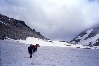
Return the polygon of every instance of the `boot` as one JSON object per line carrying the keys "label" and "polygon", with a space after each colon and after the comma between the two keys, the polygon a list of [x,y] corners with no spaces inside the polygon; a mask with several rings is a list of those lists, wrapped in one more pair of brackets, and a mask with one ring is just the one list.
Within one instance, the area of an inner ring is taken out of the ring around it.
{"label": "boot", "polygon": [[32,54],[30,54],[30,58],[32,58]]}

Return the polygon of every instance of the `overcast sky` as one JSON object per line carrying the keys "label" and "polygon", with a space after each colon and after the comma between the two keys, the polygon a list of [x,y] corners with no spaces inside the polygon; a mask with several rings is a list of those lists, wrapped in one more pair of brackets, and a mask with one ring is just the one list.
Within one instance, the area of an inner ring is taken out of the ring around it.
{"label": "overcast sky", "polygon": [[33,29],[34,29],[39,32],[44,36],[47,38],[54,40],[70,40],[77,36],[80,32],[87,28],[89,28],[95,24],[97,24],[99,21],[99,0],[0,0],[0,13],[4,15],[6,15],[10,17],[14,17],[13,18],[25,21],[25,23]]}

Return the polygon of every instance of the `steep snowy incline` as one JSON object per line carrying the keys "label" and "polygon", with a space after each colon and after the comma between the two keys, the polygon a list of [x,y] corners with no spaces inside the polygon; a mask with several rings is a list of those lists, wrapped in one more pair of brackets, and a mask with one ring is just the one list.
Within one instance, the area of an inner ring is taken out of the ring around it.
{"label": "steep snowy incline", "polygon": [[0,40],[1,52],[1,58],[0,63],[1,61],[1,66],[99,66],[99,50],[93,49],[79,49],[73,48],[61,47],[57,47],[53,46],[55,47],[49,46],[47,47],[46,45],[45,47],[43,46],[39,47],[37,52],[35,54],[34,52],[33,58],[29,58],[29,53],[28,55],[27,46],[28,48],[29,44],[18,43],[13,41],[6,40],[2,41],[4,40]]}

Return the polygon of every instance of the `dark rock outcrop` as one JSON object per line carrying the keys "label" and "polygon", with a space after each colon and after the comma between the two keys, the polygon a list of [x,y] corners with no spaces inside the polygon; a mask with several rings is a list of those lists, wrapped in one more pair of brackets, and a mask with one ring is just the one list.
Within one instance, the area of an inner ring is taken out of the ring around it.
{"label": "dark rock outcrop", "polygon": [[35,29],[31,29],[30,27],[26,25],[24,21],[13,19],[15,18],[10,18],[6,16],[0,14],[0,39],[5,39],[3,38],[9,37],[9,38],[17,40],[18,39],[26,39],[28,37],[33,37],[43,39],[47,39],[45,37],[40,34],[40,32],[36,32]]}

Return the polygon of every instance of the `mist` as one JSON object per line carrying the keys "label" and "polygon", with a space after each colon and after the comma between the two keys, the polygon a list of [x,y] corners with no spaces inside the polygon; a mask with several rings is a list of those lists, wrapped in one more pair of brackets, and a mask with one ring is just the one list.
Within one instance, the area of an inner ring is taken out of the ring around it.
{"label": "mist", "polygon": [[25,21],[25,23],[33,29],[34,29],[38,32],[39,32],[44,36],[47,38],[51,39],[52,40],[71,40],[75,37],[82,31],[93,26],[94,25],[99,23],[98,20],[99,22],[99,1],[97,0],[0,0],[0,14],[6,15],[12,18],[14,18],[20,20]]}

